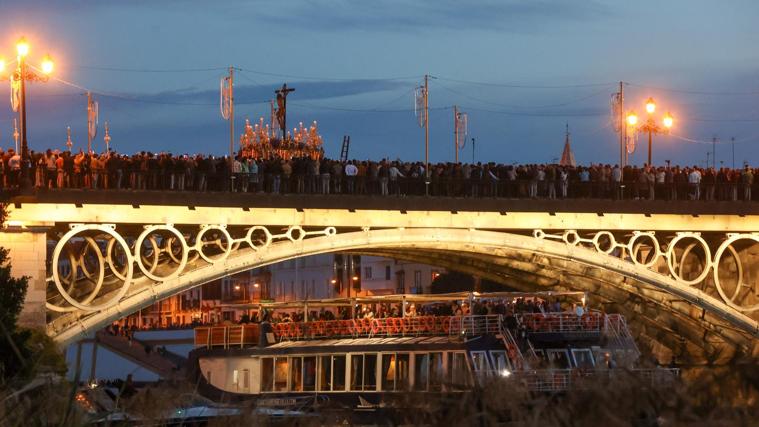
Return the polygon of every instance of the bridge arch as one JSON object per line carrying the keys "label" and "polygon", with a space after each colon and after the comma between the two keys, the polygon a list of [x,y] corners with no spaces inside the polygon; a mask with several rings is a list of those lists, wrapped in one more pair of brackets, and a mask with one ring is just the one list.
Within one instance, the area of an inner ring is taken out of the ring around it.
{"label": "bridge arch", "polygon": [[[446,259],[478,261],[481,268],[489,266],[493,273],[515,281],[521,279],[522,286],[564,286],[587,290],[611,301],[634,296],[672,314],[670,325],[686,324],[691,326],[677,331],[691,342],[703,342],[708,333],[719,337],[742,352],[752,351],[752,342],[759,334],[759,326],[755,320],[703,291],[634,263],[594,250],[560,241],[506,232],[458,228],[395,228],[338,232],[334,230],[306,232],[298,226],[298,230],[288,229],[281,241],[273,242],[269,233],[265,247],[246,247],[237,244],[225,246],[225,254],[218,262],[209,263],[196,259],[192,262],[186,260],[187,268],[158,282],[145,276],[135,280],[130,289],[115,303],[95,310],[64,313],[48,324],[48,333],[61,343],[68,343],[123,316],[133,313],[159,300],[231,274],[299,257],[342,251],[351,251],[420,259],[424,257],[442,262]],[[649,307],[642,315],[657,318]],[[699,337],[693,325],[700,325],[703,336]],[[581,282],[583,286],[571,286]],[[114,297],[106,294],[105,299]]]}

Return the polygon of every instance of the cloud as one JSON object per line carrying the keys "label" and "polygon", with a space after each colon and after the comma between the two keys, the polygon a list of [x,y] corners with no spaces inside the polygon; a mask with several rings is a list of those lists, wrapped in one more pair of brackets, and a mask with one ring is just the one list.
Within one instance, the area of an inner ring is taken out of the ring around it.
{"label": "cloud", "polygon": [[[299,100],[317,100],[373,93],[397,89],[409,85],[401,81],[380,79],[376,80],[315,81],[296,81],[288,84],[289,87],[295,88],[295,92],[290,96]],[[219,100],[219,89],[207,89],[187,88],[179,90],[168,91],[150,94],[120,93],[102,94],[108,97],[127,101],[158,104],[199,105],[217,105]],[[235,84],[235,102],[240,105],[262,103],[266,103],[275,97],[274,91],[280,87],[276,85],[245,85]]]}
{"label": "cloud", "polygon": [[557,0],[479,0],[471,1],[449,0],[421,0],[412,2],[401,0],[390,0],[371,2],[362,2],[346,0],[337,0],[328,2],[306,2],[290,3],[286,10],[266,11],[257,10],[258,20],[279,25],[285,28],[305,28],[336,32],[348,30],[385,31],[418,31],[428,29],[444,29],[452,31],[491,30],[506,30],[521,31],[565,20],[580,21],[607,16],[610,9],[595,1],[587,0],[576,2]]}

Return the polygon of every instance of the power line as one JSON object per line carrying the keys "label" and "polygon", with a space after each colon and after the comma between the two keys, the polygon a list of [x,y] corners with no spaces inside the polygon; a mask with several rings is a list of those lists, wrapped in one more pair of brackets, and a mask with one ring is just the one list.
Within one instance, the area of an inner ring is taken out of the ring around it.
{"label": "power line", "polygon": [[[300,102],[292,102],[291,104],[304,107],[316,109],[323,109],[339,111],[352,112],[382,113],[390,113],[413,112],[414,109],[366,109],[352,108],[317,105]],[[449,110],[453,108],[449,106],[443,107],[430,107],[429,110]]]}
{"label": "power line", "polygon": [[513,88],[528,89],[567,89],[589,87],[594,87],[609,86],[617,84],[619,82],[592,83],[584,84],[554,85],[534,85],[515,83],[506,83],[488,82],[465,80],[446,78],[438,76],[438,79],[453,82],[464,84]]}
{"label": "power line", "polygon": [[574,104],[597,96],[601,94],[607,94],[608,87],[585,96],[561,103],[535,106],[519,106],[503,104],[490,101],[477,97],[472,96],[466,93],[460,92],[450,88],[438,82],[434,83],[447,91],[457,95],[465,97],[475,101],[490,105],[513,109],[537,109],[561,107]]}
{"label": "power line", "polygon": [[90,66],[85,66],[81,65],[77,67],[79,68],[99,71],[120,72],[145,73],[170,73],[193,72],[203,72],[224,70],[228,70],[228,67],[199,68],[157,69],[129,68],[108,67]]}
{"label": "power line", "polygon": [[701,95],[731,96],[755,95],[759,95],[759,90],[755,91],[734,92],[728,91],[703,91],[682,89],[648,85],[628,82],[626,82],[627,85],[661,91],[690,94]]}
{"label": "power line", "polygon": [[609,112],[590,113],[592,112],[584,113],[558,112],[554,113],[522,112],[517,112],[497,110],[487,109],[463,105],[462,108],[469,110],[514,116],[539,117],[591,117],[606,116]]}
{"label": "power line", "polygon": [[405,76],[381,78],[368,78],[364,77],[360,78],[335,78],[323,77],[296,75],[270,72],[246,68],[239,68],[238,70],[242,72],[247,72],[255,74],[277,77],[301,79],[304,80],[331,81],[363,81],[367,80],[378,81],[387,81],[406,80],[417,79],[421,76]]}
{"label": "power line", "polygon": [[[65,85],[79,89],[85,92],[90,92],[100,96],[113,98],[133,102],[153,104],[164,105],[187,106],[218,106],[218,103],[214,102],[193,102],[171,101],[167,101],[156,99],[152,99],[144,97],[134,96],[98,90],[90,89],[79,85],[53,76],[52,79]],[[268,103],[268,100],[256,100],[258,101],[236,102],[237,105],[248,105],[264,103]],[[147,95],[154,98],[157,95]]]}

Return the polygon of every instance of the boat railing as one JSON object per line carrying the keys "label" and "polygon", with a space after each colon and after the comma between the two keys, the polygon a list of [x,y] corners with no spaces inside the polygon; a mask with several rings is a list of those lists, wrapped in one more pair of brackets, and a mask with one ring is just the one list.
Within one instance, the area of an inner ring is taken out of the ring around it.
{"label": "boat railing", "polygon": [[518,314],[517,316],[519,320],[526,328],[529,333],[600,333],[605,323],[605,314],[598,312],[592,311],[579,316],[571,312],[532,313]]}
{"label": "boat railing", "polygon": [[194,341],[195,347],[218,348],[225,348],[241,347],[257,345],[259,341],[260,329],[258,324],[245,324],[243,325],[228,325],[204,327],[197,327],[194,329],[195,337]]}
{"label": "boat railing", "polygon": [[499,315],[486,315],[484,316],[420,316],[397,318],[386,318],[360,319],[302,322],[290,322],[276,323],[272,325],[275,337],[279,340],[292,340],[334,338],[343,338],[407,336],[456,335],[462,334],[469,335],[479,335],[487,333],[496,334],[499,329]]}
{"label": "boat railing", "polygon": [[622,380],[626,381],[634,379],[646,385],[654,387],[662,387],[671,386],[679,376],[679,369],[673,368],[654,368],[646,369],[551,369],[520,371],[513,372],[506,370],[498,371],[494,370],[480,371],[478,378],[481,384],[498,379],[512,381],[516,381],[529,391],[548,392],[560,392],[569,390],[586,388],[598,381],[609,381]]}

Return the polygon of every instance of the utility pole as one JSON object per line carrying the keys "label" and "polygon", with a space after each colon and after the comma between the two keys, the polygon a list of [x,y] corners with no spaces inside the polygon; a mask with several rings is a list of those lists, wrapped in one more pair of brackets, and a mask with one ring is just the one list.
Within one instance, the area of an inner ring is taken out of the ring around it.
{"label": "utility pole", "polygon": [[[717,138],[718,137],[714,136],[712,142],[713,142],[712,157],[712,166],[715,170],[716,168],[716,146]],[[708,168],[708,163],[707,166]]]}
{"label": "utility pole", "polygon": [[230,190],[234,192],[234,175],[233,173],[234,157],[234,93],[233,84],[234,80],[234,67],[230,66],[229,69],[229,95],[229,113],[230,133],[229,156],[230,185]]}
{"label": "utility pole", "polygon": [[475,138],[473,138],[471,139],[472,145],[472,162],[474,165],[475,161]]}
{"label": "utility pole", "polygon": [[429,92],[428,81],[429,75],[425,73],[424,86],[424,98],[425,120],[425,194],[429,196],[429,185],[430,181],[429,166],[429,102]]}
{"label": "utility pole", "polygon": [[734,170],[735,166],[735,149],[734,151],[735,145],[735,137],[733,137],[731,138],[732,150],[732,167]]}
{"label": "utility pole", "polygon": [[459,128],[458,130],[459,120],[457,106],[455,105],[453,106],[454,128],[454,142],[455,158],[455,162],[457,165],[459,161],[458,158],[459,146],[458,148],[459,134]]}
{"label": "utility pole", "polygon": [[96,129],[97,115],[97,104],[93,100],[91,92],[87,91],[87,119],[88,123],[87,130],[88,141],[87,146],[87,150],[88,154],[92,154],[92,141],[96,134],[97,128]]}
{"label": "utility pole", "polygon": [[618,109],[620,133],[620,168],[624,168],[626,165],[626,154],[627,128],[624,115],[624,84],[621,80],[619,83],[618,104]]}
{"label": "utility pole", "polygon": [[229,153],[228,164],[230,180],[230,191],[234,191],[234,174],[232,173],[234,162],[234,96],[233,92],[234,66],[228,67],[229,75],[221,79],[220,86],[220,110],[222,118],[229,121],[230,125],[230,130]]}

